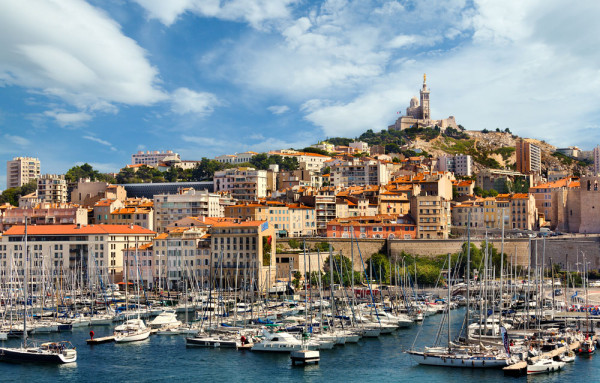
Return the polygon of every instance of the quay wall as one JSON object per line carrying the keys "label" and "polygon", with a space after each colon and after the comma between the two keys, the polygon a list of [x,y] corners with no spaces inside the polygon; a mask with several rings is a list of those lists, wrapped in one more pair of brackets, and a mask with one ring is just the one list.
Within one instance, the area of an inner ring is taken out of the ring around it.
{"label": "quay wall", "polygon": [[[508,238],[504,240],[504,251],[509,259],[516,259],[517,264],[526,267],[529,263],[532,267],[536,265],[536,247],[537,249],[537,264],[541,265],[543,256],[545,252],[545,264],[549,266],[551,258],[553,263],[560,264],[563,269],[577,270],[577,262],[582,269],[584,255],[588,264],[589,269],[600,270],[600,235],[589,235],[587,236],[567,236],[551,237],[544,240],[537,238],[531,240],[531,252],[530,250],[530,238]],[[426,256],[430,257],[459,252],[466,238],[441,240],[427,239],[410,240],[388,239],[359,239],[339,238],[307,237],[305,238],[297,238],[298,242],[306,241],[307,247],[313,248],[316,243],[326,242],[332,245],[336,253],[340,252],[345,256],[349,257],[353,252],[355,268],[360,270],[361,254],[364,262],[373,254],[380,253],[386,254],[392,259],[401,257],[402,252],[413,255]],[[487,240],[500,250],[502,241],[499,237]],[[476,246],[480,246],[484,239],[480,237],[470,239]],[[287,247],[287,240],[279,239],[278,244]],[[357,242],[360,249],[360,256],[357,248]],[[530,262],[527,255],[531,256]]]}

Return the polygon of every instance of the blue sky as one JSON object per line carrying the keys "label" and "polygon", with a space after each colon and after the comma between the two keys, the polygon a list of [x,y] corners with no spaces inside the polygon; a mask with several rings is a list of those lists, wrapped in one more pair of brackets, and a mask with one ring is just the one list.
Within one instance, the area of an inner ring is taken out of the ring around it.
{"label": "blue sky", "polygon": [[[558,146],[577,145],[587,150],[599,143],[600,53],[599,1],[581,1],[568,4],[555,0],[398,1],[344,0],[319,1],[297,0],[1,0],[0,5],[0,158],[3,163],[15,156],[37,156],[42,162],[42,173],[63,173],[75,164],[89,162],[102,171],[119,171],[137,150],[175,150],[188,160],[235,152],[307,146],[329,136],[354,137],[368,129],[381,130],[394,121],[420,87],[423,73],[427,73],[434,119],[453,115],[466,129],[510,129],[519,135],[545,139]],[[5,186],[5,166],[0,167],[0,189]]]}

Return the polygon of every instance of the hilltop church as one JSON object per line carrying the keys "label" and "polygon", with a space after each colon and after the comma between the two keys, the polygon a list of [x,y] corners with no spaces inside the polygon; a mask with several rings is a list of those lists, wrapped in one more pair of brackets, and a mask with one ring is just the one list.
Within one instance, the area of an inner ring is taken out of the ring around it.
{"label": "hilltop church", "polygon": [[393,125],[388,126],[388,130],[404,130],[413,127],[433,127],[437,125],[442,131],[449,127],[456,129],[458,129],[454,116],[451,116],[446,119],[436,120],[431,120],[430,109],[430,93],[426,83],[426,75],[423,76],[423,85],[420,91],[420,102],[417,97],[413,97],[410,102],[410,106],[406,110],[406,115],[399,117]]}

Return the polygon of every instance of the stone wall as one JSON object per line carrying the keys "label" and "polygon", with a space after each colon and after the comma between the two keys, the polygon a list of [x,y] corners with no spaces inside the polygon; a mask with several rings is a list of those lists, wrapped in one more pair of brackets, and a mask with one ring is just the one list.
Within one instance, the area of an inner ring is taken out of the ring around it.
{"label": "stone wall", "polygon": [[[436,240],[432,239],[404,240],[366,239],[352,240],[348,238],[336,238],[306,237],[307,247],[312,248],[317,242],[326,242],[332,245],[336,253],[340,252],[345,256],[350,257],[352,249],[356,271],[361,269],[361,255],[365,263],[373,253],[386,253],[391,260],[401,257],[402,250],[407,254],[431,257],[459,252],[465,240],[461,239]],[[571,270],[575,270],[577,261],[581,263],[578,267],[582,268],[584,254],[590,269],[600,270],[600,235],[572,236],[547,238],[545,248],[545,264],[549,266],[551,257],[553,263],[558,263],[565,269],[569,265]],[[510,260],[516,258],[516,264],[526,267],[529,263],[527,255],[531,254],[531,265],[536,266],[535,250],[537,245],[538,264],[542,264],[542,260],[544,252],[544,241],[540,239],[533,239],[531,249],[529,252],[529,238],[504,239],[504,251]],[[499,251],[501,247],[501,238],[496,238],[488,240]],[[470,241],[479,247],[484,239],[478,238]],[[280,239],[280,245],[287,245],[287,241]],[[357,249],[357,242],[360,249],[360,255]],[[304,239],[298,239],[300,243]]]}

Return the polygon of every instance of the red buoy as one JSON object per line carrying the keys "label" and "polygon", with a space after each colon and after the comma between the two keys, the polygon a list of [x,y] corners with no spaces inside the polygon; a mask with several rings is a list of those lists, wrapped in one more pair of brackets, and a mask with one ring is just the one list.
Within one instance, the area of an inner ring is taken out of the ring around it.
{"label": "red buoy", "polygon": [[90,336],[93,341],[93,339],[95,334],[93,330],[90,331]]}

